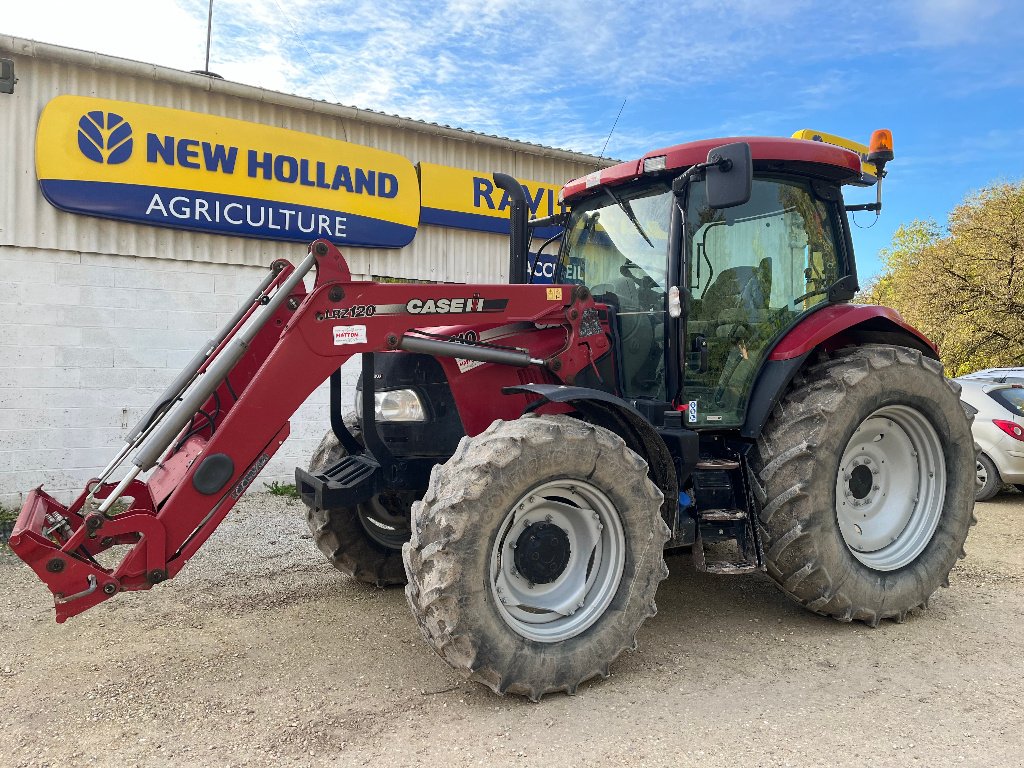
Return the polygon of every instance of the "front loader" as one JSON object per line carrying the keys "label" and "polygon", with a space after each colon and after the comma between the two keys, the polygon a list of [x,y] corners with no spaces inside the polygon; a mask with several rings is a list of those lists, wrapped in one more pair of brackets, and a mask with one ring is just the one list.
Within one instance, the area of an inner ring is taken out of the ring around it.
{"label": "front loader", "polygon": [[[567,183],[562,193],[566,214],[526,223],[521,190],[512,178],[495,174],[513,210],[509,285],[404,285],[354,281],[338,249],[319,239],[297,267],[279,260],[240,309],[176,379],[134,429],[111,464],[67,507],[38,488],[29,494],[11,537],[12,548],[52,590],[60,622],[124,590],[147,589],[177,573],[220,523],[288,435],[288,419],[314,388],[331,380],[331,428],[308,469],[296,469],[296,481],[317,545],[338,569],[377,586],[405,583],[410,607],[428,643],[455,669],[495,690],[536,698],[603,675],[655,609],[655,590],[668,573],[664,553],[689,548],[697,569],[726,575],[764,570],[788,596],[819,614],[876,625],[885,617],[901,621],[947,581],[973,518],[974,452],[968,419],[929,342],[890,309],[850,304],[858,285],[847,212],[881,205],[844,206],[843,186],[880,184],[892,154],[888,132],[878,132],[863,156],[821,140],[752,138],[695,142],[660,150]],[[528,284],[530,230],[538,224],[562,226],[555,285]],[[354,413],[342,405],[340,366],[357,353],[363,366]],[[315,267],[317,280],[307,294],[302,278]]]}

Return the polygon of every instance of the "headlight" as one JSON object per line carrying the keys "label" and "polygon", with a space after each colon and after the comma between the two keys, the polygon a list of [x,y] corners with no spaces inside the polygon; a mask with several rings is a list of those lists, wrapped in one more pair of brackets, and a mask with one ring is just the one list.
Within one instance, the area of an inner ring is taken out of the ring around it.
{"label": "headlight", "polygon": [[395,390],[375,393],[375,418],[380,421],[387,422],[422,422],[427,420],[423,405],[415,391],[411,390]]}
{"label": "headlight", "polygon": [[[409,389],[374,392],[375,420],[379,422],[426,422],[427,418],[422,402],[415,391]],[[362,402],[362,389],[356,389],[356,414],[361,418]]]}

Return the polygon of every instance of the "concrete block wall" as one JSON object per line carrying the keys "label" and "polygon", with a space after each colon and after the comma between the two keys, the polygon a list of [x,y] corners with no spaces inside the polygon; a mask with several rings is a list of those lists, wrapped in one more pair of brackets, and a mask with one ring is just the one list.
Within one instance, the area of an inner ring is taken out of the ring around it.
{"label": "concrete block wall", "polygon": [[[124,436],[179,370],[228,318],[265,273],[262,268],[37,249],[6,247],[0,249],[0,505],[18,508],[27,491],[43,482],[47,491],[67,502],[121,449]],[[294,483],[294,466],[305,464],[329,425],[327,384],[315,391],[291,420],[291,436],[253,484],[256,490],[273,481]],[[359,362],[353,360],[344,370],[345,402],[352,400]]]}

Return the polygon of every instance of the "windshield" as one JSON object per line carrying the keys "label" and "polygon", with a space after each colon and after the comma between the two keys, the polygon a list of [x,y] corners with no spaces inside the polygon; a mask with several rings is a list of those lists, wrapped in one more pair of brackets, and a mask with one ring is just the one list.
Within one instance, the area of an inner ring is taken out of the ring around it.
{"label": "windshield", "polygon": [[664,399],[665,300],[667,280],[668,240],[674,196],[667,185],[646,182],[642,188],[617,190],[613,193],[605,189],[574,208],[566,230],[556,282],[586,285],[599,303],[606,304],[613,315],[622,380],[619,386],[625,397]]}
{"label": "windshield", "polygon": [[573,209],[563,241],[559,270],[554,282],[586,285],[595,294],[615,292],[616,285],[626,280],[638,286],[659,287],[663,292],[667,281],[667,246],[672,200],[672,195],[667,185],[659,185],[638,190],[617,191],[613,194],[603,191]]}

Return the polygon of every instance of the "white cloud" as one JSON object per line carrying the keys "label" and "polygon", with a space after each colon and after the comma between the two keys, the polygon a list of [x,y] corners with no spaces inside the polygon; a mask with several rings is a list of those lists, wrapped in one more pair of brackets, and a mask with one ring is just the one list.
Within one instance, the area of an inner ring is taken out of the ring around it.
{"label": "white cloud", "polygon": [[[806,0],[701,0],[650,2],[615,0],[565,0],[556,4],[525,0],[439,0],[429,3],[411,0],[215,0],[211,69],[228,78],[285,92],[593,153],[599,152],[624,97],[628,104],[609,146],[609,155],[624,156],[691,137],[755,132],[803,122],[860,96],[847,71],[865,58],[911,49],[946,50],[967,57],[980,32],[998,23],[1002,4],[978,0],[918,0],[886,10],[848,6],[838,15],[834,7]],[[203,67],[208,0],[110,0],[100,4],[41,0],[5,8],[5,32],[188,70]],[[693,94],[719,107],[715,114],[694,112]],[[649,120],[653,111],[660,111],[656,126],[633,123],[638,114]]]}
{"label": "white cloud", "polygon": [[977,42],[993,32],[992,23],[1000,18],[1005,9],[1004,3],[993,0],[913,0],[909,5],[910,22],[916,29],[917,41],[925,46],[945,47]]}

